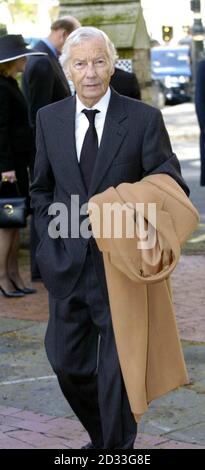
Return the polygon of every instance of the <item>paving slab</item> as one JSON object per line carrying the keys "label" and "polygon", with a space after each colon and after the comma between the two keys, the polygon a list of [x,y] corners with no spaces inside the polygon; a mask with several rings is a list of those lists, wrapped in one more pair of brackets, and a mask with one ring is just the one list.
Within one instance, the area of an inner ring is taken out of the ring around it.
{"label": "paving slab", "polygon": [[[26,414],[19,409],[19,412],[14,411],[12,417],[12,411],[0,415],[0,420],[3,415],[7,427],[13,417],[13,428],[5,430],[5,432],[0,432],[0,449],[79,449],[88,442],[88,438],[87,434],[79,422],[74,419],[69,418],[53,419],[49,416],[29,413],[30,422],[34,424],[33,429],[28,429],[28,414]],[[198,443],[182,441],[180,435],[178,440],[171,439],[167,437],[155,436],[139,432],[135,444],[135,449],[176,449],[180,448],[189,449],[204,449],[205,446]],[[38,418],[42,420],[38,423]],[[0,412],[3,412],[2,407]],[[192,442],[192,436],[190,438]]]}

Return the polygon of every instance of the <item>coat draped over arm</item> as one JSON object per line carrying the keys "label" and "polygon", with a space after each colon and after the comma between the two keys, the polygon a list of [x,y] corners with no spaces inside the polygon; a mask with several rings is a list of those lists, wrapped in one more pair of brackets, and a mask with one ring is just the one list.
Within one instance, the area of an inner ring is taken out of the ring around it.
{"label": "coat draped over arm", "polygon": [[[92,197],[89,202],[89,215],[92,226],[92,230],[99,249],[103,255],[113,326],[120,364],[131,408],[137,423],[152,400],[180,386],[188,383],[188,377],[176,323],[169,277],[179,260],[182,245],[188,239],[198,223],[198,212],[176,181],[166,174],[156,174],[145,177],[138,183],[122,183],[115,188],[111,187],[105,191]],[[155,244],[148,249],[144,247],[139,248],[139,242],[147,241],[140,237],[139,226],[139,212],[144,219],[145,227],[152,226],[153,221],[149,211],[149,204],[154,204],[156,211],[156,223]],[[111,231],[111,236],[106,236],[106,227],[110,213],[110,204],[115,205],[118,209],[126,206],[127,211],[123,212],[121,221],[118,213],[115,223],[122,223],[122,236],[117,237]],[[127,236],[127,230],[131,234],[134,219],[136,229],[133,237]]]}

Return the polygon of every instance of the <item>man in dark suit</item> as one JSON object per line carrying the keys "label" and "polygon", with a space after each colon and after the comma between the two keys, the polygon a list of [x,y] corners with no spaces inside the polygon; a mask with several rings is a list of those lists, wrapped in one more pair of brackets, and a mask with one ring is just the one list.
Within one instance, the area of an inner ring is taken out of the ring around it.
{"label": "man in dark suit", "polygon": [[67,37],[73,30],[80,26],[80,24],[77,19],[71,16],[67,16],[56,20],[52,23],[50,33],[48,37],[39,41],[34,48],[34,50],[45,53],[45,56],[37,56],[28,60],[23,77],[23,90],[27,100],[29,111],[29,116],[30,124],[35,134],[36,118],[36,112],[42,107],[46,105],[63,99],[71,95],[67,79],[58,60],[60,54]]}
{"label": "man in dark suit", "polygon": [[115,67],[114,73],[111,78],[110,84],[119,94],[130,97],[136,99],[141,100],[141,93],[139,84],[136,76],[135,73],[131,73],[121,69],[117,67]]}
{"label": "man in dark suit", "polygon": [[[154,173],[167,173],[177,181],[187,193],[188,189],[182,178],[178,161],[172,150],[160,111],[140,102],[119,95],[109,87],[110,78],[113,72],[116,53],[113,45],[105,34],[96,28],[82,27],[73,32],[66,43],[65,50],[70,77],[75,85],[76,95],[40,110],[37,119],[37,151],[34,180],[31,190],[32,203],[36,214],[36,224],[40,239],[37,256],[42,277],[49,292],[50,314],[45,344],[49,360],[56,374],[63,393],[75,413],[89,434],[91,441],[85,448],[122,449],[129,449],[133,448],[137,430],[137,426],[131,411],[120,368],[112,325],[109,302],[102,257],[93,238],[86,237],[91,230],[84,206],[92,195],[123,182],[133,183],[140,180],[143,176]],[[51,229],[56,222],[54,206],[50,207],[52,203],[64,208],[59,237]],[[78,199],[81,210],[79,216]],[[125,315],[129,315],[129,307]]]}
{"label": "man in dark suit", "polygon": [[205,186],[205,88],[204,84],[205,78],[205,58],[199,62],[196,78],[195,100],[196,108],[196,112],[200,128],[200,149],[201,165],[201,169],[200,182],[201,186]]}
{"label": "man in dark suit", "polygon": [[[43,56],[36,56],[28,60],[23,77],[23,91],[27,101],[28,108],[29,122],[35,137],[36,121],[36,112],[42,107],[49,104],[63,99],[71,95],[69,85],[58,59],[66,39],[70,33],[80,25],[77,19],[71,16],[67,16],[54,21],[51,27],[51,31],[48,37],[39,41],[33,50],[46,54]],[[35,257],[36,248],[38,241],[33,221],[33,217],[31,217],[31,228],[30,232],[31,236],[30,250],[31,254],[31,277],[33,281],[41,279]],[[30,163],[30,167],[31,181],[33,178],[33,171],[34,159]]]}

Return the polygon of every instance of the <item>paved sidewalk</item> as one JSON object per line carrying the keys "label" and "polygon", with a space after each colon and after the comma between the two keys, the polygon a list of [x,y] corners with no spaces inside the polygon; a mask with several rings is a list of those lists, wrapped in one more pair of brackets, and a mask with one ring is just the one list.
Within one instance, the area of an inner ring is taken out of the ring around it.
{"label": "paved sidewalk", "polygon": [[[176,308],[176,312],[181,338],[186,340],[199,341],[205,342],[205,317],[204,313],[205,301],[205,292],[202,286],[205,274],[205,256],[201,255],[181,256],[180,261],[172,275],[172,280],[174,303]],[[32,285],[37,288],[37,295],[27,296],[21,299],[9,299],[2,297],[0,299],[0,317],[15,318],[20,320],[46,321],[48,318],[48,309],[47,292],[42,283],[36,283]],[[23,258],[23,276],[25,280],[29,280],[29,270],[26,258]]]}
{"label": "paved sidewalk", "polygon": [[181,139],[189,140],[196,139],[198,144],[199,136],[199,127],[195,112],[195,107],[193,103],[185,103],[175,106],[167,106],[161,110],[165,120],[168,131],[170,137],[173,142],[179,141]]}
{"label": "paved sidewalk", "polygon": [[201,342],[205,343],[205,291],[204,287],[205,269],[205,256],[200,255],[200,256],[195,255],[193,256],[181,256],[180,261],[177,266],[171,277],[173,290],[173,296],[177,320],[181,339],[196,342]]}
{"label": "paved sidewalk", "polygon": [[[153,402],[149,410],[144,416],[139,427],[139,432],[136,442],[136,448],[141,449],[163,448],[170,449],[180,448],[195,449],[205,448],[205,390],[204,363],[200,365],[200,353],[204,353],[205,333],[205,319],[204,314],[205,292],[202,288],[202,282],[204,278],[205,256],[182,256],[180,262],[172,276],[173,293],[179,329],[188,361],[190,360],[190,385]],[[23,410],[18,407],[7,406],[5,401],[6,395],[1,394],[0,407],[0,449],[7,449],[21,448],[25,449],[35,448],[78,449],[88,441],[87,435],[73,415],[60,416],[56,407],[53,411],[56,415],[48,415],[46,401],[43,395],[45,390],[41,388],[44,413],[36,413],[32,405]],[[47,294],[43,286],[39,283],[34,285],[38,288],[38,294],[14,301],[1,297],[0,301],[1,309],[0,316],[6,321],[14,322],[19,321],[19,331],[21,331],[21,323],[31,325],[44,325],[48,315],[47,300]],[[2,328],[2,339],[8,340],[16,334],[11,325],[11,332],[5,333]],[[23,271],[24,277],[28,279],[28,268],[24,258]],[[31,376],[35,370],[35,361],[39,358],[34,356],[34,364],[31,356],[32,363]],[[22,336],[27,344],[29,340],[22,329]],[[31,386],[33,390],[35,401],[35,383],[31,382]],[[14,384],[9,394],[14,394]],[[17,334],[17,343],[22,339]],[[47,396],[50,402],[50,391]],[[25,331],[29,332],[29,325]],[[65,404],[63,410],[68,409]],[[52,400],[56,400],[55,394]],[[43,374],[47,376],[47,371]],[[0,391],[5,390],[5,386]],[[20,378],[22,373],[20,369]]]}
{"label": "paved sidewalk", "polygon": [[[89,441],[87,434],[83,429],[81,425],[77,420],[69,418],[52,418],[54,417],[27,411],[23,411],[16,408],[8,408],[0,407],[0,449],[79,449]],[[205,448],[205,446],[201,446],[172,440],[162,437],[139,433],[136,442],[135,449],[142,449],[199,449]]]}

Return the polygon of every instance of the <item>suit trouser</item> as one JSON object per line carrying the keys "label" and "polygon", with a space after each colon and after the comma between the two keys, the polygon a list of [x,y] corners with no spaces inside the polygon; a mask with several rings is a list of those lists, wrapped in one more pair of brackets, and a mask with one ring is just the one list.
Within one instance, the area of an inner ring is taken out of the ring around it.
{"label": "suit trouser", "polygon": [[32,213],[30,220],[30,253],[31,273],[31,279],[33,280],[37,279],[41,279],[41,276],[36,259],[36,253],[37,247],[39,243],[39,238],[36,231],[34,219],[34,215]]}
{"label": "suit trouser", "polygon": [[[30,255],[31,275],[31,279],[33,280],[37,279],[37,280],[41,279],[41,275],[38,266],[36,259],[36,253],[37,247],[40,241],[36,230],[35,223],[35,215],[31,213],[30,222]],[[34,172],[33,163],[30,167],[30,177],[31,183],[33,182],[34,178]]]}
{"label": "suit trouser", "polygon": [[48,357],[53,368],[57,375],[61,390],[75,413],[87,431],[95,447],[124,449],[133,448],[134,441],[137,433],[137,426],[130,408],[120,369],[113,331],[109,306],[103,298],[99,282],[96,276],[91,254],[88,253],[82,274],[74,290],[68,298],[62,299],[55,299],[50,296],[50,317],[45,341]]}

